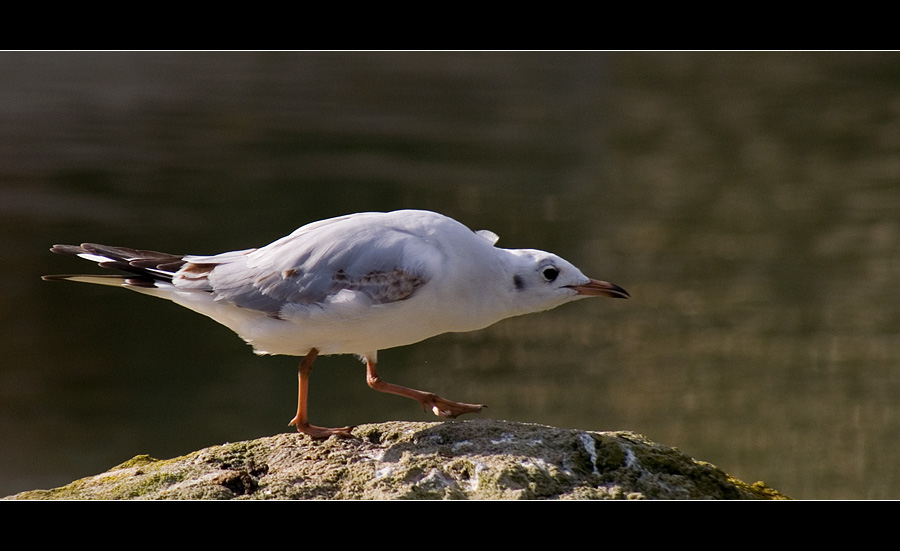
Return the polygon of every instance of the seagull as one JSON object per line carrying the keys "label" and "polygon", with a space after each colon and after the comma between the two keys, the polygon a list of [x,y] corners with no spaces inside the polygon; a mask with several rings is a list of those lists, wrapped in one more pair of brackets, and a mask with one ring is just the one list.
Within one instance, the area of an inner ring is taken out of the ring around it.
{"label": "seagull", "polygon": [[298,369],[298,410],[290,425],[316,440],[335,435],[350,438],[353,426],[330,428],[309,424],[307,412],[307,391],[313,363],[319,354],[355,354],[367,364],[367,384],[375,390],[412,398],[439,417],[450,418],[481,411],[484,405],[451,401],[431,393],[385,382],[377,373],[377,351],[412,344],[443,333],[479,330],[509,317],[548,310],[571,301],[594,296],[629,298],[629,294],[617,285],[589,278],[561,257],[541,250],[496,248],[497,235],[487,230],[473,231],[456,220],[434,212],[416,210],[352,214],[310,223],[264,247],[222,253],[209,256],[171,254],[89,243],[51,247],[53,253],[76,256],[125,273],[114,275],[49,275],[42,279],[83,282],[120,287],[165,299],[209,317],[234,331],[260,354],[303,356]]}

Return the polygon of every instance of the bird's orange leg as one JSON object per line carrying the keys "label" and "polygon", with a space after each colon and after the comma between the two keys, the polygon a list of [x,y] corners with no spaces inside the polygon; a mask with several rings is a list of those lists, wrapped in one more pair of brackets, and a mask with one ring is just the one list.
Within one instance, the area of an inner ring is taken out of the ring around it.
{"label": "bird's orange leg", "polygon": [[307,410],[308,385],[313,363],[318,353],[318,349],[312,348],[300,363],[298,370],[298,406],[296,416],[290,421],[289,425],[296,426],[298,432],[307,434],[314,439],[322,439],[327,438],[332,435],[336,435],[344,437],[352,437],[351,431],[354,427],[327,428],[315,426],[308,423]]}
{"label": "bird's orange leg", "polygon": [[367,382],[370,387],[378,391],[404,396],[417,401],[421,404],[424,410],[430,410],[439,417],[454,418],[462,414],[479,412],[487,406],[457,402],[444,399],[430,392],[421,391],[385,382],[378,376],[375,362],[367,357]]}

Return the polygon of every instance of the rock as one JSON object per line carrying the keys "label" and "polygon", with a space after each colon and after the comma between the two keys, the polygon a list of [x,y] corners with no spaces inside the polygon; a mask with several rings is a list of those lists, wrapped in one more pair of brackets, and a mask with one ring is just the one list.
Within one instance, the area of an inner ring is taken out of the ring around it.
{"label": "rock", "polygon": [[102,474],[78,480],[58,489],[26,491],[6,499],[788,499],[763,483],[748,484],[735,479],[710,464],[694,460],[678,450],[648,441],[642,436],[628,432],[592,432],[490,420],[474,420],[462,422],[413,423],[402,422],[362,425],[353,430],[356,439],[332,437],[322,442],[294,433],[211,447],[175,459],[159,460],[140,455]]}

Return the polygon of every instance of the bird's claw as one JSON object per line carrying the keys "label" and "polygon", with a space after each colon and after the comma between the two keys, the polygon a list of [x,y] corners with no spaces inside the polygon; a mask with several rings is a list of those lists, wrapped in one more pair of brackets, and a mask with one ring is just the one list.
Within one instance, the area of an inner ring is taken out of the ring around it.
{"label": "bird's claw", "polygon": [[332,428],[315,426],[307,423],[298,424],[295,417],[289,424],[296,427],[298,432],[309,436],[313,439],[326,439],[333,435],[341,437],[352,438],[354,437],[351,431],[357,427],[351,426]]}
{"label": "bird's claw", "polygon": [[457,402],[445,399],[433,394],[431,394],[422,401],[423,409],[430,410],[438,417],[451,418],[455,418],[460,415],[468,413],[478,413],[486,406],[478,404],[472,404]]}

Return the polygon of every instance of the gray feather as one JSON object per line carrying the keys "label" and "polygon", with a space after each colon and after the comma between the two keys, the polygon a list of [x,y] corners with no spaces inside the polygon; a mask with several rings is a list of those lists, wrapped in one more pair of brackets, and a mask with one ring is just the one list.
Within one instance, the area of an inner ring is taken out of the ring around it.
{"label": "gray feather", "polygon": [[[428,269],[418,259],[428,255],[419,254],[422,247],[432,247],[425,238],[399,226],[386,231],[372,232],[373,226],[356,224],[351,226],[339,224],[342,218],[306,225],[288,236],[260,249],[205,257],[184,257],[188,263],[176,274],[175,284],[180,287],[203,288],[213,292],[217,300],[277,316],[286,303],[305,305],[320,304],[342,290],[361,291],[376,305],[408,299],[430,279]],[[196,276],[206,266],[213,266],[206,273]]]}

